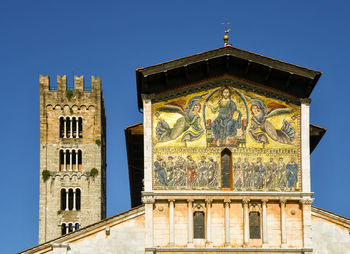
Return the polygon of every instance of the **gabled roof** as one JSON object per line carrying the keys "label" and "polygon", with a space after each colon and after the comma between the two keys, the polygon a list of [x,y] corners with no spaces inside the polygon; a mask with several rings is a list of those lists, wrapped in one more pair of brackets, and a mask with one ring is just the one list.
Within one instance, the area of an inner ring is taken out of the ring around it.
{"label": "gabled roof", "polygon": [[117,222],[121,220],[131,219],[144,214],[144,205],[140,205],[142,206],[135,207],[131,209],[115,215],[105,219],[81,228],[80,229],[59,237],[53,239],[44,243],[42,243],[31,248],[18,253],[19,254],[21,253],[26,254],[33,253],[37,253],[42,250],[51,249],[52,244],[56,244],[65,243],[69,242],[74,239],[74,240],[80,237],[84,237],[86,233],[94,231],[99,231],[104,230],[105,225],[109,225],[112,223]]}
{"label": "gabled roof", "polygon": [[142,106],[141,94],[147,94],[158,93],[179,88],[187,84],[227,74],[246,79],[283,92],[298,98],[308,98],[322,73],[318,71],[277,60],[230,46],[227,46],[186,57],[143,68],[136,69],[138,105],[140,110]]}

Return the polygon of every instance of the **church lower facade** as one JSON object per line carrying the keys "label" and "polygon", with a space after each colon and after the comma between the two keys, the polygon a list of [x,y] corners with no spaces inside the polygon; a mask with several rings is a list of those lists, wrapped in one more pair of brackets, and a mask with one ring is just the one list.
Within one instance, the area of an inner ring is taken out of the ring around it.
{"label": "church lower facade", "polygon": [[310,155],[326,130],[309,123],[310,95],[320,76],[320,72],[273,59],[235,48],[225,43],[225,47],[136,70],[138,105],[143,114],[144,122],[125,129],[127,147],[132,208],[128,211],[94,223],[36,246],[21,253],[251,253],[350,253],[350,220],[327,211],[312,206],[313,201],[310,183]]}

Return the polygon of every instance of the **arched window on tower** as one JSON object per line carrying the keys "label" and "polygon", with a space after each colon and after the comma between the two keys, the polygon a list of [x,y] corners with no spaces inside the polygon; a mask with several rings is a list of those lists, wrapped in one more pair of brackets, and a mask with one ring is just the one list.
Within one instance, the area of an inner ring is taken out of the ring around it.
{"label": "arched window on tower", "polygon": [[68,210],[73,210],[73,204],[74,194],[73,189],[69,189],[68,192]]}
{"label": "arched window on tower", "polygon": [[82,138],[83,136],[83,130],[82,117],[79,117],[78,120],[78,130],[79,138]]}
{"label": "arched window on tower", "polygon": [[71,121],[70,117],[66,117],[66,137],[69,138],[71,137]]}
{"label": "arched window on tower", "polygon": [[80,227],[79,223],[75,223],[75,230],[78,230]]}
{"label": "arched window on tower", "polygon": [[82,171],[82,151],[80,150],[78,150],[78,167],[79,171]]}
{"label": "arched window on tower", "polygon": [[205,219],[204,212],[199,211],[195,211],[193,215],[194,236],[192,236],[196,239],[204,239],[205,237]]}
{"label": "arched window on tower", "polygon": [[74,230],[73,223],[69,223],[68,226],[68,232],[73,232]]}
{"label": "arched window on tower", "polygon": [[76,198],[76,210],[80,210],[81,206],[81,191],[78,187],[75,192]]}
{"label": "arched window on tower", "polygon": [[60,171],[64,171],[64,151],[62,150],[60,150],[59,155],[60,167]]}
{"label": "arched window on tower", "polygon": [[259,239],[261,238],[260,233],[260,213],[258,212],[250,212],[249,215],[249,225],[250,239]]}
{"label": "arched window on tower", "polygon": [[221,185],[223,189],[231,189],[232,187],[232,172],[232,155],[230,150],[228,149],[224,149],[221,153],[221,168],[222,172],[221,179]]}
{"label": "arched window on tower", "polygon": [[67,227],[65,223],[62,223],[61,228],[61,235],[65,235],[67,230]]}
{"label": "arched window on tower", "polygon": [[64,137],[64,118],[62,117],[59,118],[60,124],[60,129],[59,127],[60,131],[59,134],[61,139],[62,138]]}
{"label": "arched window on tower", "polygon": [[61,209],[59,210],[63,211],[66,210],[66,189],[61,189]]}

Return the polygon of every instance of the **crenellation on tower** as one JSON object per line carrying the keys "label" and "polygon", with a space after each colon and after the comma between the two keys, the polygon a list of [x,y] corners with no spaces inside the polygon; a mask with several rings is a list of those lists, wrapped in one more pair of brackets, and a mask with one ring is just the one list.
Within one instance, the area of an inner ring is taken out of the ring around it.
{"label": "crenellation on tower", "polygon": [[[57,76],[57,90],[50,90],[50,80],[49,76],[40,75],[40,122],[41,126],[40,175],[39,243],[43,242],[67,233],[105,218],[106,193],[105,182],[106,171],[105,115],[100,77],[93,78],[92,91],[84,91],[84,77],[74,76],[74,90],[68,90],[67,85],[67,76]],[[44,171],[49,177],[43,178]]]}

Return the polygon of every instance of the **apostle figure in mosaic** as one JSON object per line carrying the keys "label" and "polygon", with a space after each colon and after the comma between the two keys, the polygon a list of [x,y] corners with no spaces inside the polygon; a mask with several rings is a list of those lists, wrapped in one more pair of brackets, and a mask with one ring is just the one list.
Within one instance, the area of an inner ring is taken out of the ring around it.
{"label": "apostle figure in mosaic", "polygon": [[175,175],[174,186],[186,186],[187,180],[186,162],[184,158],[182,156],[178,156],[178,157],[175,163],[175,169],[176,167]]}
{"label": "apostle figure in mosaic", "polygon": [[271,189],[273,189],[273,182],[276,172],[277,164],[275,163],[273,158],[271,157],[269,161],[265,164],[266,172],[266,188]]}
{"label": "apostle figure in mosaic", "polygon": [[208,160],[209,160],[208,165],[208,178],[207,176],[208,182],[208,186],[211,187],[217,187],[218,185],[218,163],[211,157],[209,157]]}
{"label": "apostle figure in mosaic", "polygon": [[227,137],[242,136],[241,120],[241,116],[242,116],[241,112],[237,108],[235,102],[231,98],[231,92],[229,88],[225,87],[222,91],[222,97],[215,106],[209,105],[207,106],[211,109],[212,113],[218,113],[217,117],[212,123],[211,127],[218,146],[224,144],[228,144]]}
{"label": "apostle figure in mosaic", "polygon": [[233,166],[234,172],[234,188],[236,188],[241,189],[243,185],[244,181],[243,180],[243,169],[242,167],[243,165],[241,157],[238,157],[236,164],[235,162]]}
{"label": "apostle figure in mosaic", "polygon": [[253,174],[253,170],[250,163],[248,158],[246,157],[245,156],[244,161],[242,165],[242,168],[244,176],[244,187],[247,189],[251,189],[253,186],[253,178],[254,178]]}
{"label": "apostle figure in mosaic", "polygon": [[[183,106],[186,101],[180,100],[169,103],[158,109],[161,112],[176,113],[182,115],[176,121],[172,128],[169,125],[165,120],[159,119],[156,128],[156,136],[159,142],[164,142],[174,140],[182,135],[181,142],[193,141],[199,139],[204,132],[201,125],[201,121],[200,116],[201,106],[200,101],[206,94],[198,96],[191,97],[184,110]],[[157,111],[158,116],[159,118],[159,114]]]}
{"label": "apostle figure in mosaic", "polygon": [[162,157],[161,156],[157,156],[157,160],[154,163],[155,174],[157,177],[160,183],[166,186],[168,185],[167,181],[166,170],[165,172],[166,164]]}
{"label": "apostle figure in mosaic", "polygon": [[175,183],[175,177],[174,179],[175,171],[175,163],[172,156],[169,156],[167,161],[166,164],[166,168],[167,182],[169,186],[173,186]]}
{"label": "apostle figure in mosaic", "polygon": [[265,177],[266,173],[262,158],[260,157],[258,157],[255,166],[254,177],[255,189],[262,189],[264,185]]}
{"label": "apostle figure in mosaic", "polygon": [[197,168],[196,164],[191,155],[188,155],[187,158],[187,185],[192,185],[197,178],[198,176]]}
{"label": "apostle figure in mosaic", "polygon": [[278,186],[281,190],[285,189],[288,185],[287,178],[287,171],[286,166],[283,160],[284,160],[283,157],[280,157],[277,166],[277,174],[279,179],[278,180],[279,183]]}
{"label": "apostle figure in mosaic", "polygon": [[201,158],[199,162],[198,163],[198,176],[196,180],[193,185],[196,186],[202,186],[202,187],[206,184],[207,180],[208,167],[208,163],[206,162],[206,158],[205,156],[201,156]]}
{"label": "apostle figure in mosaic", "polygon": [[295,138],[295,131],[288,121],[284,120],[281,129],[277,129],[273,126],[271,122],[266,119],[275,116],[292,112],[292,109],[288,108],[283,105],[275,103],[269,103],[269,109],[267,109],[263,101],[257,98],[251,98],[251,102],[252,104],[251,109],[252,117],[251,126],[249,131],[250,135],[256,142],[264,144],[264,145],[269,143],[268,137],[275,141],[285,144],[291,144]]}
{"label": "apostle figure in mosaic", "polygon": [[298,164],[296,163],[294,158],[292,157],[290,162],[288,163],[286,167],[287,171],[287,175],[288,187],[290,188],[294,188],[297,182],[298,178]]}

